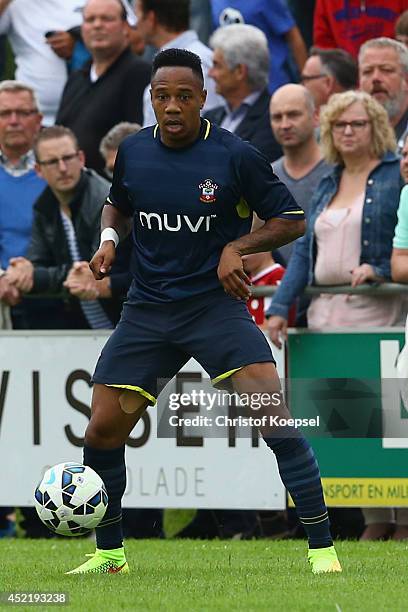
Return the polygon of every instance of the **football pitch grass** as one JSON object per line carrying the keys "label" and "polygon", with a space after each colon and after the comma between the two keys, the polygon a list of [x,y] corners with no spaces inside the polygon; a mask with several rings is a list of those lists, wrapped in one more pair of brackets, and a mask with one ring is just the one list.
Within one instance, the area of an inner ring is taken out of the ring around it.
{"label": "football pitch grass", "polygon": [[[63,572],[75,567],[85,560],[85,553],[94,552],[93,540],[17,540],[0,540],[0,590],[18,592],[64,592],[68,594],[70,604],[64,607],[72,611],[161,610],[172,611],[253,610],[357,612],[356,611],[406,611],[408,588],[408,544],[401,542],[370,543],[340,542],[336,544],[344,573],[313,576],[306,561],[306,542],[301,540],[289,541],[255,540],[251,541],[128,540],[126,544],[127,555],[131,570],[130,575],[104,575],[64,576]],[[36,610],[44,610],[54,606],[35,605]],[[10,609],[11,605],[0,605],[2,610]]]}

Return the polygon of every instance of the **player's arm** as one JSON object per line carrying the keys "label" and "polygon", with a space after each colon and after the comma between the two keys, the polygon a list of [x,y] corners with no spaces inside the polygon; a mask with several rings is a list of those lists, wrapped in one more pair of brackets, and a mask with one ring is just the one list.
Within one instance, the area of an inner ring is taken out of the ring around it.
{"label": "player's arm", "polygon": [[242,256],[249,254],[270,251],[280,247],[298,238],[304,234],[305,230],[305,220],[273,218],[266,221],[262,227],[226,245],[223,250],[218,268],[218,277],[224,288],[227,293],[236,298],[245,300],[249,298],[250,294],[249,284],[251,284],[250,280],[243,270]]}
{"label": "player's arm", "polygon": [[218,277],[227,293],[239,299],[248,299],[250,292],[250,281],[243,270],[242,255],[273,250],[298,238],[304,234],[305,230],[304,212],[297,204],[287,188],[274,174],[270,164],[257,149],[246,143],[241,143],[240,148],[234,157],[243,202],[265,223],[260,227],[253,227],[253,231],[227,244],[223,249],[218,269]]}
{"label": "player's arm", "polygon": [[89,265],[96,280],[100,280],[108,275],[115,259],[115,254],[118,243],[126,237],[131,230],[132,223],[132,219],[114,206],[107,200],[102,210],[101,223],[101,240],[99,248],[93,257]]}
{"label": "player's arm", "polygon": [[263,225],[254,231],[230,243],[227,247],[233,247],[241,256],[249,254],[274,250],[299,238],[305,234],[306,224],[304,219],[293,219],[273,218],[265,221]]}
{"label": "player's arm", "polygon": [[120,144],[115,161],[112,184],[109,195],[102,210],[101,221],[101,238],[99,247],[92,259],[89,265],[92,272],[96,280],[101,280],[109,274],[113,263],[115,259],[116,248],[119,242],[125,238],[129,233],[131,229],[133,213],[133,209],[130,205],[129,195],[123,180],[125,168],[125,159],[126,155],[123,150],[124,143]]}

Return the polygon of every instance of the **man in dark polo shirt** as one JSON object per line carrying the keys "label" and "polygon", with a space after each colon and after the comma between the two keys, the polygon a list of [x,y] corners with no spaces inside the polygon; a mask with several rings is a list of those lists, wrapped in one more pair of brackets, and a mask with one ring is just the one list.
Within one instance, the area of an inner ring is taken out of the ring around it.
{"label": "man in dark polo shirt", "polygon": [[142,99],[144,90],[150,79],[150,68],[148,64],[133,54],[129,47],[129,27],[126,20],[126,13],[120,0],[89,0],[84,9],[82,31],[83,40],[93,58],[83,68],[71,74],[65,87],[55,123],[71,128],[78,139],[80,148],[84,151],[88,167],[102,173],[104,166],[104,161],[99,151],[99,145],[102,138],[113,126],[122,121],[143,123]]}

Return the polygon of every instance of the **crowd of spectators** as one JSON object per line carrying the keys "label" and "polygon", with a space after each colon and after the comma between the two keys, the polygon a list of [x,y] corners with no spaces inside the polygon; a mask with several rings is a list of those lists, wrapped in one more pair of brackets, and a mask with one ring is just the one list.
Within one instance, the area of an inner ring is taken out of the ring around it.
{"label": "crowd of spectators", "polygon": [[[268,327],[272,342],[280,346],[290,323],[315,329],[402,324],[408,312],[402,296],[325,295],[323,286],[395,281],[408,283],[408,188],[401,190],[408,177],[408,0],[253,0],[40,0],[0,0],[0,33],[8,39],[8,47],[0,46],[0,65],[5,66],[0,88],[0,321],[1,329],[113,329],[130,284],[132,260],[130,239],[120,246],[114,268],[107,279],[96,282],[87,265],[98,245],[100,212],[108,193],[118,147],[125,137],[155,123],[149,88],[151,58],[159,50],[179,47],[194,51],[202,60],[207,97],[202,116],[254,144],[272,164],[275,174],[283,181],[308,215],[307,235],[277,252],[249,256],[244,264],[255,285],[280,284],[272,299],[251,300],[249,307],[257,323]],[[408,521],[403,511],[364,510],[365,528],[363,539],[408,537]],[[248,537],[263,533],[257,513],[213,512],[212,535]],[[127,534],[162,536],[162,512],[146,510],[126,515]],[[13,508],[0,509],[0,536],[15,533]],[[185,535],[204,535],[206,515],[203,511]],[[322,286],[322,293],[309,302],[302,292],[310,284]],[[29,509],[23,509],[27,535],[36,535]],[[5,62],[5,49],[12,53],[16,70],[11,74],[10,61]]]}

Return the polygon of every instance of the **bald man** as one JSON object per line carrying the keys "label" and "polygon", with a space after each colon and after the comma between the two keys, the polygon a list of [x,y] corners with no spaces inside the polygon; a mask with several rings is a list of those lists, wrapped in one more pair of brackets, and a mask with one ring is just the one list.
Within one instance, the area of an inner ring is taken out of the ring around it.
{"label": "bald man", "polygon": [[[298,203],[303,209],[308,220],[314,193],[323,175],[329,171],[330,167],[323,159],[316,137],[315,129],[318,125],[318,114],[312,93],[304,85],[292,84],[287,84],[276,90],[270,101],[270,112],[271,126],[276,140],[282,147],[284,155],[272,164],[275,173],[288,188]],[[304,294],[300,299],[297,307],[296,326],[306,326],[306,311],[310,301]],[[278,250],[288,265],[294,243],[282,247]],[[281,317],[270,316],[270,324]]]}
{"label": "bald man", "polygon": [[[270,112],[271,126],[276,140],[282,147],[284,155],[273,163],[273,170],[287,186],[308,217],[309,209],[313,194],[323,175],[331,168],[323,159],[315,134],[315,129],[318,124],[318,118],[312,94],[303,85],[293,84],[287,84],[276,90],[271,99],[270,106]],[[293,243],[278,249],[288,263]]]}

